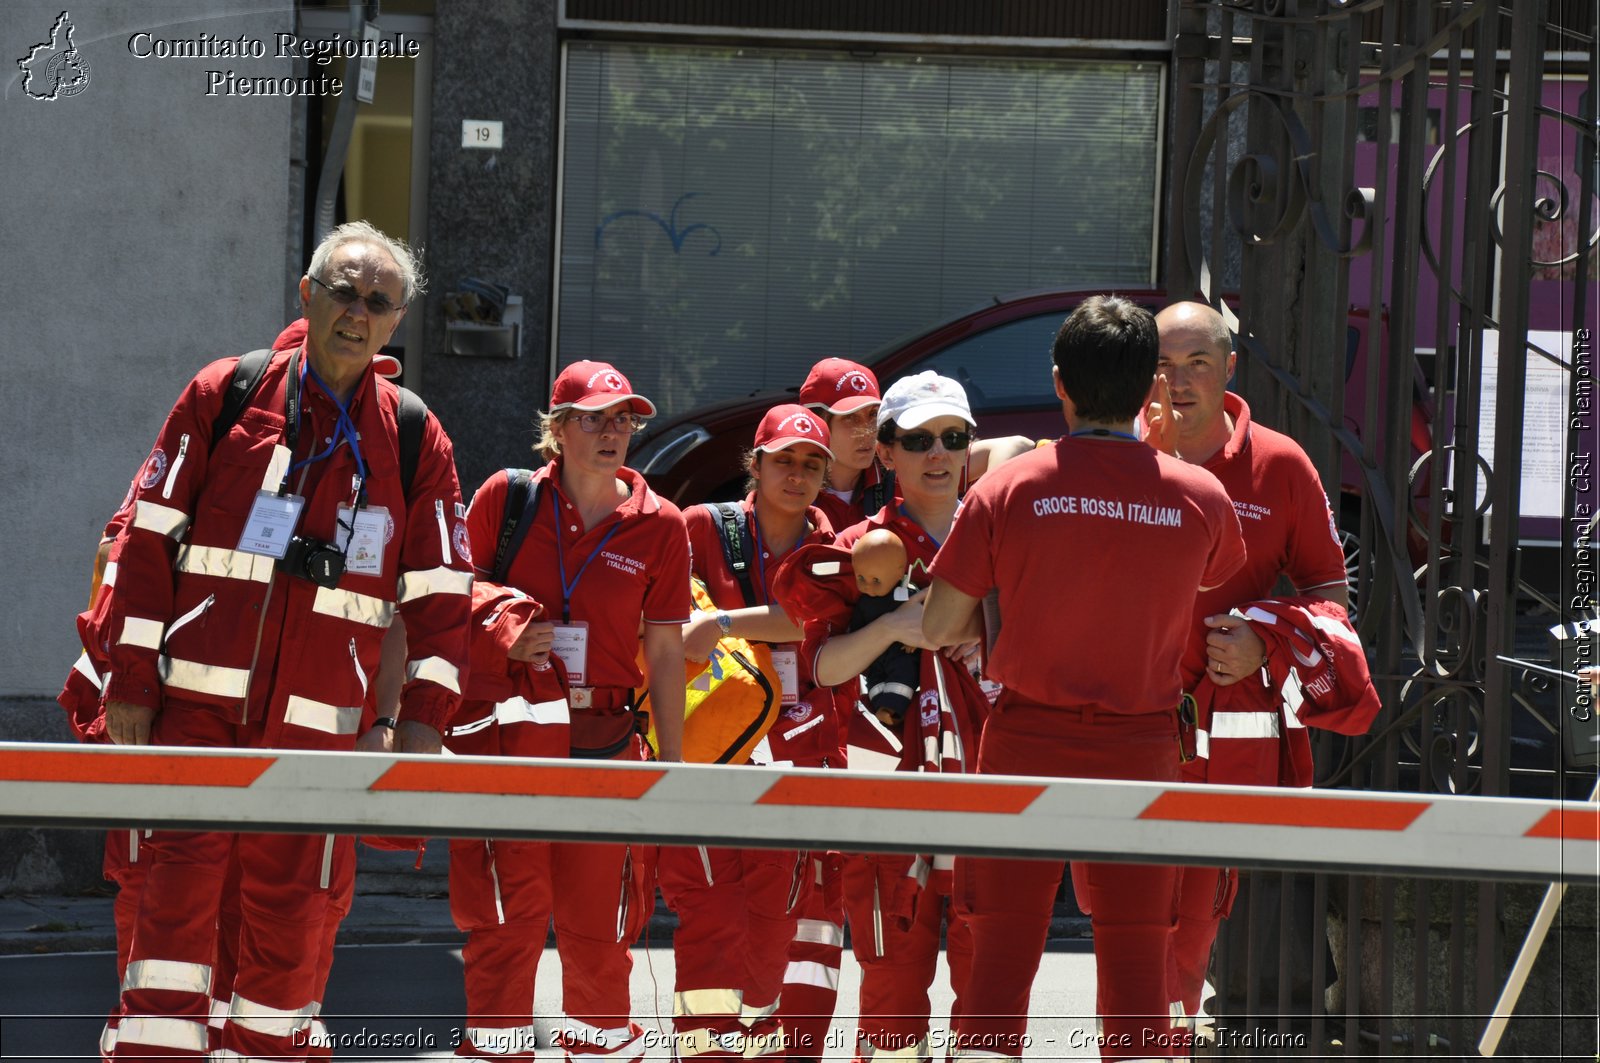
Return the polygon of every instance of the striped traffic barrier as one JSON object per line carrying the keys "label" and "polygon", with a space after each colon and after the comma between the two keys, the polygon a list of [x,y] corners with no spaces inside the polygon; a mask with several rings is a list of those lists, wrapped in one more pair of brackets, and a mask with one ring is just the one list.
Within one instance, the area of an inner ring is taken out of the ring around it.
{"label": "striped traffic barrier", "polygon": [[1210,786],[997,776],[946,776],[690,765],[345,753],[0,743],[0,826],[125,827],[474,837],[478,836],[959,853],[1011,857],[1078,858],[1270,868],[1341,869],[1479,879],[1594,882],[1600,874],[1600,813],[1593,804],[1512,798]]}

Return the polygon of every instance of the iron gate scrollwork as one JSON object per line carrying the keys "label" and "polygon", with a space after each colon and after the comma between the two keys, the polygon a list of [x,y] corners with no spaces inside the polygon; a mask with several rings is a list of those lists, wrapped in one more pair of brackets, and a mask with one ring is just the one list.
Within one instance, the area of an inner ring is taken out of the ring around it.
{"label": "iron gate scrollwork", "polygon": [[[1321,471],[1347,544],[1358,624],[1385,709],[1366,738],[1318,740],[1320,786],[1571,798],[1587,796],[1594,782],[1574,708],[1582,688],[1521,666],[1526,661],[1568,671],[1594,604],[1587,536],[1593,537],[1594,483],[1579,467],[1595,450],[1589,346],[1596,315],[1596,5],[1555,0],[1241,0],[1170,3],[1174,43],[1163,270],[1166,290],[1217,304],[1238,336],[1240,389],[1260,420],[1297,438]],[[1472,1055],[1524,930],[1502,885],[1352,876],[1255,875],[1217,948],[1217,1029],[1275,1032],[1269,1054]],[[1594,1053],[1593,1003],[1588,1014],[1515,1023],[1501,1054]],[[1593,986],[1593,966],[1571,975]]]}

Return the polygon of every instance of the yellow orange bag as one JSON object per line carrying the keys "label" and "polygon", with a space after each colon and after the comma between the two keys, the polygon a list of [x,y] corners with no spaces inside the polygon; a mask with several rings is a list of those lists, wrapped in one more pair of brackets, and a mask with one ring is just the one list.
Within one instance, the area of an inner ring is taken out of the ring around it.
{"label": "yellow orange bag", "polygon": [[[720,639],[706,662],[685,661],[686,700],[682,758],[689,763],[743,764],[780,715],[781,683],[772,661],[770,648],[765,643],[751,643],[734,635]],[[716,610],[701,580],[692,580],[692,590],[697,609]],[[653,751],[658,748],[653,714],[645,735]],[[651,713],[647,687],[637,699],[640,713]]]}

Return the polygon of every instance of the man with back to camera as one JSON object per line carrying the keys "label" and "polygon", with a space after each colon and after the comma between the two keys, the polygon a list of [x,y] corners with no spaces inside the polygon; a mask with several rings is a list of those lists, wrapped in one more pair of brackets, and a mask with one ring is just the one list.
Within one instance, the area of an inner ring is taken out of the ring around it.
{"label": "man with back to camera", "polygon": [[[1213,475],[1149,448],[1134,433],[1134,424],[1154,385],[1159,343],[1153,316],[1124,298],[1093,296],[1069,315],[1053,343],[1053,376],[1070,434],[999,467],[972,487],[935,562],[922,625],[929,641],[943,647],[979,637],[981,599],[997,589],[1001,622],[987,672],[1004,687],[980,741],[978,772],[1176,782],[1181,659],[1190,628],[1195,589],[1217,586],[1244,563],[1244,546],[1231,502]],[[971,987],[956,1048],[961,1055],[1021,1057],[1031,988],[1043,949],[1062,866],[1056,862],[957,857],[955,900],[965,910],[973,935]],[[1187,1050],[1170,1029],[1166,983],[1177,870],[1165,865],[1082,863],[1094,933],[1103,1059],[1161,1058]],[[1040,558],[1093,559],[1089,564],[1039,565]]]}
{"label": "man with back to camera", "polygon": [[[1146,408],[1149,442],[1215,474],[1235,504],[1248,552],[1247,563],[1220,585],[1197,597],[1194,630],[1182,661],[1184,690],[1195,691],[1203,678],[1219,689],[1254,679],[1268,664],[1267,645],[1249,622],[1229,612],[1270,597],[1280,576],[1288,578],[1300,596],[1347,607],[1347,576],[1328,501],[1316,470],[1302,448],[1288,437],[1252,421],[1249,405],[1226,389],[1237,365],[1231,338],[1220,313],[1204,303],[1182,302],[1168,307],[1155,316],[1160,338],[1160,399]],[[1283,727],[1263,757],[1250,758],[1267,765],[1271,778],[1229,770],[1226,745],[1258,740],[1277,730],[1279,698],[1275,686],[1249,681],[1228,694],[1226,711],[1203,721],[1203,749],[1182,767],[1185,780],[1257,785],[1312,785],[1310,745],[1305,727]],[[1173,1001],[1187,1018],[1197,1014],[1213,941],[1238,887],[1237,870],[1189,866],[1181,868],[1171,970]],[[1293,778],[1279,778],[1279,763],[1296,765]],[[1279,740],[1291,748],[1279,757]],[[1354,732],[1364,732],[1368,718]]]}
{"label": "man with back to camera", "polygon": [[[136,489],[132,519],[120,536],[117,587],[108,624],[107,732],[117,744],[350,751],[386,631],[397,607],[406,624],[409,658],[394,751],[438,753],[441,729],[459,701],[470,599],[470,558],[450,442],[432,414],[425,415],[410,490],[401,486],[400,391],[374,374],[371,364],[422,285],[411,251],[362,221],[335,228],[317,249],[299,288],[308,323],[304,344],[275,354],[230,429],[213,445],[212,433],[238,360],[225,358],[199,371],[171,410]],[[241,921],[232,1001],[220,1050],[244,1058],[304,1059],[328,895],[324,836],[155,831],[148,841],[152,861],[135,924],[115,1057],[201,1058],[207,1051],[206,1027],[219,897],[231,847],[238,854]]]}

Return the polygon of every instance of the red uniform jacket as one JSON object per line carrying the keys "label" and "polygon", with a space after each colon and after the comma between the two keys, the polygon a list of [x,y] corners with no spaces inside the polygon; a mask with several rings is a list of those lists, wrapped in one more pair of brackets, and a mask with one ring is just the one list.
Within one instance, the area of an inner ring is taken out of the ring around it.
{"label": "red uniform jacket", "polygon": [[[930,653],[922,652],[920,687],[913,711],[907,713],[902,734],[892,734],[860,703],[859,683],[845,683],[835,688],[835,706],[845,724],[851,766],[859,769],[917,771],[967,771],[976,760],[978,736],[989,709],[988,700],[970,673],[943,660],[937,665],[944,681],[942,695]],[[790,617],[804,624],[806,638],[802,653],[813,670],[817,653],[830,637],[847,630],[859,592],[854,579],[849,547],[870,529],[887,528],[899,536],[906,547],[913,583],[921,587],[928,582],[927,571],[939,546],[914,523],[891,506],[840,534],[834,546],[812,546],[791,553],[774,580],[774,593]]]}
{"label": "red uniform jacket", "polygon": [[[241,722],[266,718],[265,744],[317,748],[350,748],[379,659],[381,641],[397,607],[406,624],[409,657],[400,715],[441,729],[459,701],[471,587],[470,556],[450,442],[431,413],[426,419],[414,481],[407,497],[400,482],[397,425],[398,389],[368,370],[348,403],[367,466],[367,503],[389,513],[381,576],[347,573],[332,590],[277,571],[271,559],[237,549],[257,493],[276,490],[292,463],[319,452],[335,434],[334,403],[308,378],[303,390],[299,450],[292,456],[286,444],[288,369],[297,352],[282,352],[270,362],[255,396],[213,451],[210,433],[237,360],[227,358],[207,366],[189,384],[168,416],[134,492],[132,515],[117,544],[118,570],[105,630],[110,642],[106,697],[161,709],[167,700],[206,709]],[[357,465],[347,442],[293,474],[289,490],[306,498],[296,534],[333,541],[338,507],[350,502]]]}
{"label": "red uniform jacket", "polygon": [[1196,686],[1197,757],[1185,776],[1220,784],[1309,787],[1315,780],[1308,726],[1348,735],[1365,734],[1381,705],[1372,683],[1365,653],[1344,609],[1322,598],[1267,599],[1239,606],[1233,613],[1248,620],[1267,645],[1268,662],[1257,677],[1219,688],[1207,676]]}
{"label": "red uniform jacket", "polygon": [[545,618],[544,606],[520,590],[485,581],[474,583],[471,634],[471,666],[461,705],[456,713],[445,742],[453,752],[465,755],[530,756],[564,758],[570,751],[570,710],[567,699],[567,675],[558,657],[552,656],[544,668],[509,658],[508,653],[530,622]]}

